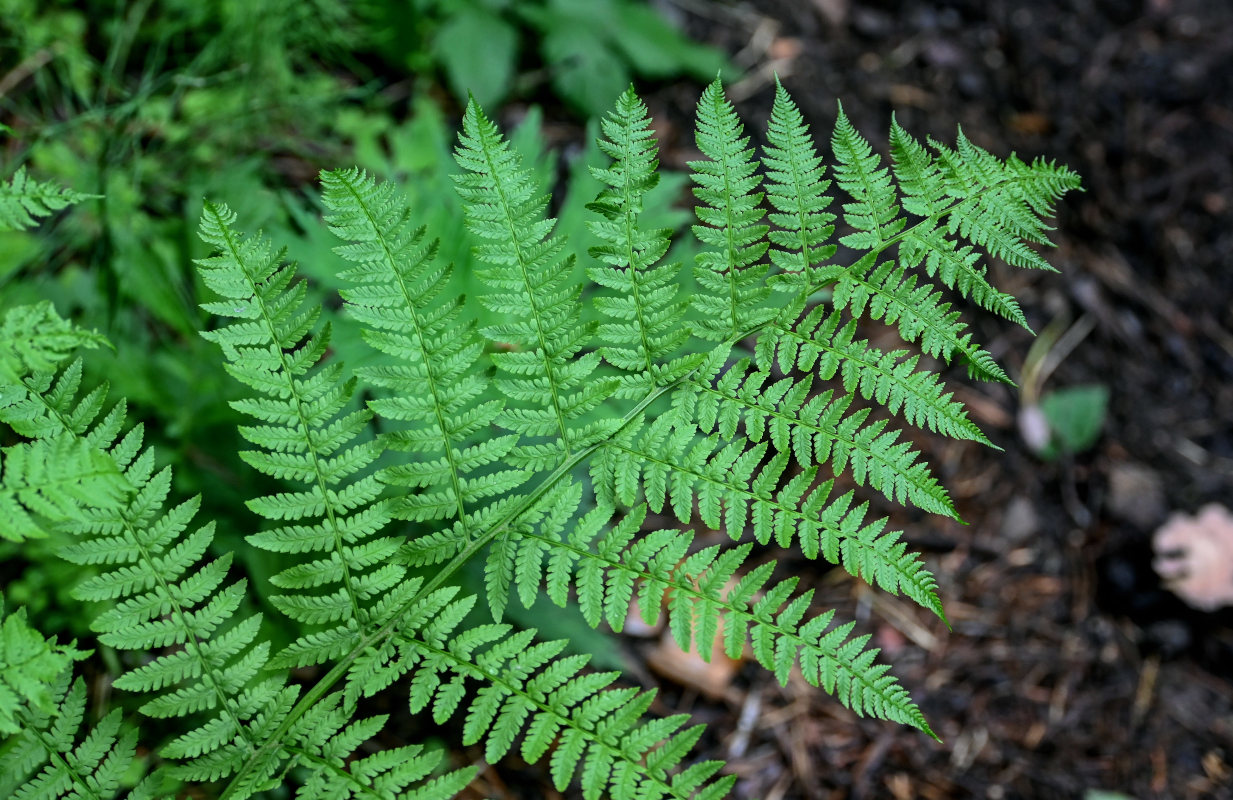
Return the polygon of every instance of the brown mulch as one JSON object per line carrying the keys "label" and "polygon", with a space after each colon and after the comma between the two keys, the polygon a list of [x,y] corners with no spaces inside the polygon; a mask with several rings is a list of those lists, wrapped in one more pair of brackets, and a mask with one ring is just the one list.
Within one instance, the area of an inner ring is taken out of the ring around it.
{"label": "brown mulch", "polygon": [[[677,0],[665,3],[698,39],[722,45],[749,73],[729,91],[754,133],[769,115],[773,76],[777,71],[821,139],[828,135],[838,97],[852,120],[883,152],[891,111],[913,134],[951,140],[957,122],[972,141],[995,152],[1055,158],[1081,173],[1086,191],[1062,202],[1050,259],[1061,275],[993,270],[1000,287],[1018,296],[1035,330],[1071,331],[1076,347],[1059,360],[1044,389],[1096,383],[1108,387],[1111,403],[1102,438],[1091,451],[1049,462],[1030,453],[1016,429],[1019,393],[953,378],[972,414],[1004,451],[920,439],[954,497],[967,526],[891,511],[938,575],[953,631],[906,601],[869,591],[845,576],[799,559],[784,563],[816,592],[816,605],[862,621],[945,742],[940,745],[909,729],[854,717],[826,695],[794,679],[784,689],[758,667],[747,665],[720,699],[709,699],[663,682],[662,712],[686,710],[713,726],[701,755],[722,760],[740,778],[736,798],[1074,798],[1102,790],[1136,798],[1233,798],[1233,610],[1201,614],[1167,592],[1151,569],[1151,533],[1171,511],[1193,512],[1206,502],[1233,504],[1233,180],[1233,5],[1211,2],[956,2],[943,5],[780,0],[732,3]],[[697,87],[672,87],[653,95],[650,106],[668,132],[663,160],[670,167],[692,156],[687,138]],[[1018,377],[1032,340],[999,320],[969,314],[978,337]]]}

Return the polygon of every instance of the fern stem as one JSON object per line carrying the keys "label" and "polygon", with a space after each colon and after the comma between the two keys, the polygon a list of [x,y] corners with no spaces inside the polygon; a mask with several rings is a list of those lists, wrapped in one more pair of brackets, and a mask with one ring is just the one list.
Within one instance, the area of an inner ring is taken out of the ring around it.
{"label": "fern stem", "polygon": [[294,401],[300,428],[304,433],[325,512],[334,539],[334,551],[338,554],[342,575],[342,580],[352,611],[352,617],[359,623],[363,618],[363,613],[354,589],[354,581],[344,549],[343,542],[333,504],[329,501],[329,485],[324,475],[312,429],[304,413],[304,401],[298,390],[298,386],[285,352],[279,343],[280,337],[262,293],[253,279],[231,228],[219,214],[217,208],[207,204],[203,213],[212,213],[226,243],[229,256],[239,265],[252,290],[281,367],[280,373],[286,377],[287,390]]}

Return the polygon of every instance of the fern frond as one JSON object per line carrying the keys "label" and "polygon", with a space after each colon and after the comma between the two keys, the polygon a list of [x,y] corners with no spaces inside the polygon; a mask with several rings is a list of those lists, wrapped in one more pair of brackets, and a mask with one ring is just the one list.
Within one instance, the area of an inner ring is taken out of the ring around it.
{"label": "fern frond", "polygon": [[99,195],[85,194],[48,182],[41,182],[29,177],[23,165],[5,182],[0,182],[0,231],[29,229],[38,223],[38,218],[45,217],[72,204],[99,197]]}
{"label": "fern frond", "polygon": [[954,398],[936,374],[926,369],[916,369],[920,357],[903,349],[885,352],[855,337],[857,326],[855,319],[843,324],[840,315],[821,305],[815,307],[790,326],[781,322],[799,316],[801,305],[786,307],[775,323],[758,337],[755,347],[756,361],[761,371],[769,372],[775,365],[786,374],[796,368],[807,373],[816,370],[819,380],[828,381],[838,373],[845,391],[859,394],[913,424],[950,437],[976,441],[993,446],[977,425],[970,420],[962,403]]}
{"label": "fern frond", "polygon": [[604,218],[587,226],[604,244],[590,249],[589,254],[600,262],[587,271],[592,280],[616,293],[595,297],[595,307],[612,321],[601,323],[597,334],[610,344],[601,351],[607,362],[628,374],[622,377],[620,395],[639,398],[650,389],[673,381],[681,372],[666,365],[688,338],[689,330],[680,323],[687,304],[678,300],[679,263],[659,264],[670,246],[671,229],[643,229],[638,224],[645,194],[658,184],[658,151],[645,105],[630,87],[617,100],[616,108],[601,123],[605,139],[597,139],[599,148],[614,160],[608,168],[591,168],[593,176],[608,186],[586,207]]}
{"label": "fern frond", "polygon": [[[521,736],[520,755],[531,764],[548,757],[553,784],[562,792],[578,774],[584,798],[592,800],[606,794],[614,799],[719,797],[735,782],[735,775],[713,780],[722,762],[703,762],[674,773],[702,732],[701,726],[682,729],[689,718],[684,714],[641,723],[655,693],[610,687],[619,673],[584,673],[588,656],[560,656],[566,641],[534,642],[535,630],[514,632],[508,624],[491,624],[468,628],[460,626],[477,599],[473,596],[457,597],[458,587],[447,587],[427,594],[400,624],[397,637],[383,647],[363,654],[349,677],[351,694],[365,694],[410,673],[410,707],[413,714],[430,708],[435,723],[441,724],[464,710],[463,744],[484,744],[484,758],[491,763],[507,755]],[[467,694],[468,679],[480,684],[474,695]]]}
{"label": "fern frond", "polygon": [[806,292],[821,281],[820,267],[836,253],[836,246],[828,243],[834,231],[834,215],[826,210],[833,200],[827,191],[832,182],[824,179],[823,159],[818,155],[809,130],[794,102],[777,78],[775,96],[762,160],[766,173],[766,197],[773,209],[768,218],[777,228],[769,231],[769,259],[781,272],[774,277],[773,286],[782,291]]}
{"label": "fern frond", "polygon": [[[79,599],[116,602],[91,624],[103,644],[144,653],[167,651],[116,679],[114,685],[121,690],[156,693],[142,707],[142,713],[157,717],[179,717],[200,713],[200,722],[162,748],[163,757],[184,760],[171,771],[180,778],[214,780],[233,774],[257,748],[253,727],[288,710],[297,692],[279,677],[253,681],[266,665],[269,643],[254,644],[261,616],[236,614],[247,585],[242,579],[223,587],[231,555],[213,559],[205,555],[213,537],[213,522],[186,534],[201,502],[198,496],[165,511],[171,480],[170,467],[155,472],[154,451],[141,449],[143,430],[140,424],[121,436],[125,408],[121,402],[99,420],[107,387],[101,386],[77,400],[82,365],[78,359],[57,376],[35,375],[23,382],[24,398],[0,414],[17,432],[37,438],[74,437],[110,458],[134,492],[122,504],[80,508],[79,518],[62,524],[73,538],[58,554],[72,563],[99,565],[102,571],[73,588]],[[275,748],[253,774],[267,782],[288,756]]]}
{"label": "fern frond", "polygon": [[22,728],[20,717],[25,717],[31,713],[52,715],[59,700],[53,686],[58,676],[63,676],[71,669],[73,662],[88,657],[89,651],[77,651],[74,642],[65,646],[46,638],[28,624],[24,607],[7,615],[0,598],[0,721],[0,737],[18,733]]}
{"label": "fern frond", "polygon": [[906,221],[899,216],[899,207],[888,169],[881,165],[881,159],[874,153],[869,143],[855,130],[840,105],[831,141],[832,149],[836,162],[832,170],[838,185],[848,193],[854,201],[843,206],[845,220],[855,231],[843,237],[840,243],[857,250],[868,250],[890,242],[904,227]]}
{"label": "fern frond", "polygon": [[50,300],[35,304],[15,307],[7,311],[0,325],[0,382],[19,382],[23,376],[55,370],[76,348],[111,347],[105,337],[95,331],[86,331],[59,316]]}
{"label": "fern frond", "polygon": [[893,501],[912,504],[927,511],[955,518],[956,512],[948,494],[908,442],[899,441],[899,431],[887,428],[886,419],[867,423],[870,408],[848,412],[854,396],[836,395],[832,389],[811,395],[812,375],[800,380],[782,378],[769,383],[770,370],[752,370],[752,360],[743,358],[719,376],[724,361],[722,348],[714,352],[706,364],[674,393],[674,410],[678,417],[694,419],[703,435],[717,431],[722,441],[732,441],[741,422],[750,441],[757,443],[766,437],[778,453],[791,453],[803,469],[830,462],[836,475],[848,470],[858,485],[869,485]]}
{"label": "fern frond", "polygon": [[381,731],[389,717],[384,715],[354,720],[346,707],[340,704],[342,693],[333,693],[311,707],[289,730],[292,743],[287,750],[312,771],[296,794],[305,800],[344,800],[368,798],[398,798],[402,800],[449,800],[466,788],[479,770],[473,767],[437,774],[445,756],[441,750],[429,750],[419,745],[409,745],[385,750],[360,758],[356,752],[362,743]]}
{"label": "fern frond", "polygon": [[512,317],[507,323],[485,327],[482,332],[491,339],[510,343],[512,350],[492,354],[502,376],[495,381],[499,391],[513,402],[498,418],[501,425],[529,437],[551,437],[550,441],[511,452],[511,463],[534,470],[550,469],[575,452],[604,437],[608,426],[581,424],[578,419],[595,408],[616,389],[616,379],[590,379],[601,357],[595,352],[578,355],[592,338],[594,326],[580,323],[579,287],[569,285],[573,257],[562,257],[563,241],[551,233],[556,220],[546,217],[547,198],[539,195],[534,181],[500,132],[472,99],[468,104],[454,157],[466,173],[455,177],[457,189],[463,200],[469,230],[485,243],[474,248],[477,258],[490,267],[479,274],[492,290],[479,298],[490,311]]}
{"label": "fern frond", "polygon": [[869,503],[853,504],[853,491],[827,502],[835,482],[831,479],[813,487],[819,471],[816,464],[796,474],[778,488],[788,463],[788,453],[780,452],[764,464],[768,444],[749,445],[743,437],[722,445],[717,435],[701,439],[687,416],[664,415],[648,425],[632,425],[611,441],[592,462],[591,475],[598,501],[605,506],[634,505],[642,497],[652,511],[660,512],[670,503],[674,515],[683,524],[691,523],[696,500],[699,519],[712,529],[726,531],[731,540],[741,539],[748,524],[759,544],[773,541],[785,548],[796,538],[807,558],[821,557],[893,595],[899,591],[942,618],[942,606],[936,592],[936,581],[914,553],[908,552],[899,531],[885,533],[886,519],[864,522]]}
{"label": "fern frond", "polygon": [[[57,800],[61,798],[104,800],[117,796],[136,761],[136,731],[123,728],[119,709],[113,710],[82,735],[86,706],[86,693],[84,681],[79,677],[69,686],[70,672],[66,669],[56,677],[47,676],[50,692],[50,708],[26,707],[20,713],[22,728],[0,748],[0,795],[15,800]],[[159,795],[156,779],[147,777],[126,793],[129,800],[152,800]]]}
{"label": "fern frond", "polygon": [[131,487],[113,461],[83,440],[66,435],[54,438],[19,444],[0,450],[0,518],[7,521],[0,525],[0,538],[18,541],[28,538],[42,538],[48,535],[47,525],[81,518],[83,504],[112,509],[121,504]]}
{"label": "fern frond", "polygon": [[697,238],[710,248],[698,255],[694,275],[702,289],[693,299],[693,306],[702,319],[695,323],[695,335],[711,341],[726,341],[772,317],[772,310],[762,305],[769,292],[764,280],[768,267],[761,260],[767,249],[767,225],[758,224],[764,216],[759,206],[764,193],[756,191],[762,179],[756,172],[754,152],[731,103],[725,97],[718,78],[705,89],[697,107],[696,144],[706,159],[687,162],[693,171],[694,193],[701,204],[694,209],[701,224],[692,227]]}
{"label": "fern frond", "polygon": [[349,243],[335,250],[356,266],[339,276],[357,285],[341,292],[350,314],[365,325],[365,340],[400,363],[356,370],[366,383],[390,390],[390,395],[368,402],[372,411],[386,420],[418,423],[418,427],[384,434],[388,448],[419,454],[423,460],[387,468],[379,477],[387,484],[423,489],[395,500],[389,509],[395,517],[417,520],[457,519],[466,538],[471,537],[468,507],[508,493],[522,484],[529,474],[518,469],[496,469],[477,475],[479,468],[503,462],[517,442],[518,435],[488,436],[489,427],[501,412],[502,402],[482,399],[490,380],[476,367],[484,348],[471,322],[461,320],[462,299],[440,300],[451,269],[435,264],[436,243],[424,244],[424,230],[411,228],[406,200],[396,195],[392,183],[379,184],[358,169],[322,173],[323,202],[332,213],[325,218],[332,231]]}
{"label": "fern frond", "polygon": [[973,341],[971,333],[965,331],[966,325],[960,319],[960,312],[941,299],[941,292],[927,282],[917,283],[917,275],[906,275],[906,267],[889,259],[876,266],[872,260],[863,259],[845,271],[835,285],[832,302],[835,309],[847,308],[853,318],[868,317],[897,325],[901,336],[907,341],[917,343],[924,352],[948,363],[957,355],[961,356],[971,377],[1014,384],[1010,378],[990,354]]}
{"label": "fern frond", "polygon": [[380,442],[356,442],[371,415],[366,411],[343,412],[354,391],[355,379],[343,380],[340,362],[323,363],[329,340],[329,325],[313,335],[319,308],[304,310],[305,283],[290,284],[294,270],[273,253],[265,237],[246,238],[234,229],[235,214],[225,206],[206,203],[199,235],[220,254],[197,261],[204,282],[225,299],[202,305],[207,311],[239,321],[201,335],[223,346],[231,375],[260,394],[256,399],[233,401],[232,406],[266,424],[240,427],[241,435],[259,448],[238,454],[252,467],[275,478],[306,484],[306,488],[250,500],[248,507],[266,519],[295,522],[248,536],[249,543],[272,552],[309,554],[316,560],[291,566],[271,578],[273,584],[290,592],[269,598],[285,615],[310,626],[329,626],[330,648],[313,648],[304,636],[272,663],[285,666],[316,664],[336,656],[348,640],[355,641],[369,618],[365,606],[400,581],[405,569],[391,561],[399,546],[393,538],[377,535],[391,518],[379,497],[382,485],[374,475],[354,477],[379,456]]}
{"label": "fern frond", "polygon": [[884,666],[871,663],[878,651],[862,651],[868,637],[849,640],[852,623],[831,628],[834,610],[805,620],[813,591],[793,596],[798,580],[794,577],[768,586],[775,562],[764,563],[738,578],[738,571],[752,553],[750,543],[725,550],[716,545],[692,552],[693,532],[665,530],[639,534],[647,507],[638,504],[619,523],[600,533],[612,510],[599,507],[586,515],[567,538],[532,534],[550,554],[546,590],[555,604],[565,607],[571,583],[576,583],[578,604],[592,628],[604,620],[618,633],[624,627],[635,593],[644,622],[654,624],[662,608],[667,607],[667,625],[679,647],[688,650],[693,641],[706,661],[720,636],[727,656],[738,659],[750,641],[755,659],[785,685],[792,667],[799,665],[806,680],[834,695],[859,714],[902,722],[933,735],[921,712]]}

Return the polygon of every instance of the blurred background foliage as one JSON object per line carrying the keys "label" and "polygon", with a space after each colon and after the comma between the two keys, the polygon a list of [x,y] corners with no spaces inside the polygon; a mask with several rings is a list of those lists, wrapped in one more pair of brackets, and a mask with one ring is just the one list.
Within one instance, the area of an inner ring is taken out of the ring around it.
{"label": "blurred background foliage", "polygon": [[[373,355],[337,307],[335,238],[320,223],[315,178],[320,169],[355,164],[402,184],[420,221],[441,239],[441,257],[455,264],[456,291],[473,294],[470,246],[451,179],[454,129],[469,91],[498,120],[503,107],[518,106],[520,123],[510,136],[546,191],[556,190],[554,209],[584,275],[586,248],[592,244],[583,208],[600,190],[586,167],[600,163],[595,120],[628,84],[737,77],[723,54],[685,39],[656,9],[641,0],[307,0],[136,0],[0,0],[0,125],[0,179],[24,165],[34,176],[102,197],[51,219],[37,230],[0,234],[0,311],[49,298],[61,315],[106,334],[116,350],[89,354],[83,386],[109,381],[112,399],[128,398],[130,420],[142,422],[163,463],[173,465],[178,495],[205,494],[201,518],[219,520],[218,546],[232,549],[257,523],[242,501],[267,490],[250,471],[237,472],[237,416],[225,402],[240,394],[215,349],[196,333],[208,323],[192,261],[206,254],[195,233],[203,198],[225,201],[238,212],[246,231],[264,230],[298,263],[335,327],[333,355],[356,367]],[[80,578],[54,556],[55,541],[0,544],[0,575],[10,607],[25,606],[43,632],[88,636],[88,617],[67,591]],[[587,146],[566,165],[544,149],[538,103],[588,124]],[[678,206],[687,179],[669,172],[649,200],[647,224],[681,230],[689,218]],[[258,593],[280,567],[270,554],[239,547]],[[588,626],[541,612],[536,621],[555,620],[569,628],[545,634],[579,636],[582,648],[607,653]]]}

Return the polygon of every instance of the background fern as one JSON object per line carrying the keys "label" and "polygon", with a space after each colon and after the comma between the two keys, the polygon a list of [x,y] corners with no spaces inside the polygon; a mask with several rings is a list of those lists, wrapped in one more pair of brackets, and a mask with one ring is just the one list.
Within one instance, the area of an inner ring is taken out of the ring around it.
{"label": "background fern", "polygon": [[[245,538],[278,562],[270,604],[297,625],[291,644],[275,654],[266,616],[249,607],[249,588],[210,522],[193,528],[201,497],[170,503],[173,483],[119,403],[105,413],[107,387],[81,393],[81,362],[62,366],[71,349],[102,342],[40,307],[22,309],[6,332],[0,416],[23,441],[5,449],[0,503],[22,515],[21,538],[54,529],[62,557],[93,569],[74,589],[81,599],[104,604],[93,622],[102,644],[143,655],[114,684],[141,697],[142,716],[185,720],[160,750],[159,781],[219,784],[223,797],[247,797],[293,779],[303,797],[452,797],[477,774],[477,765],[447,772],[442,755],[415,744],[357,756],[388,719],[358,715],[364,699],[392,691],[440,725],[461,716],[463,745],[481,744],[488,762],[517,750],[527,762],[544,762],[559,791],[576,779],[585,798],[722,797],[735,783],[716,761],[692,763],[689,751],[703,732],[680,715],[646,720],[655,695],[613,685],[619,674],[587,670],[587,659],[504,620],[511,592],[528,608],[543,594],[560,606],[576,601],[588,625],[620,628],[635,602],[649,620],[664,606],[673,638],[706,654],[718,639],[732,657],[748,649],[782,683],[794,669],[857,712],[934,731],[855,625],[814,609],[793,575],[771,582],[773,562],[751,565],[754,544],[799,548],[891,593],[902,593],[946,621],[934,576],[853,490],[836,493],[841,479],[929,512],[957,518],[953,502],[899,428],[899,420],[950,436],[989,443],[942,381],[909,346],[882,353],[856,335],[861,320],[883,320],[928,357],[963,361],[975,378],[1009,381],[930,278],[1021,324],[1016,304],[987,284],[976,251],[1030,268],[1046,263],[1029,247],[1044,241],[1041,217],[1078,178],[1060,166],[997,159],[960,137],[955,148],[920,145],[893,123],[891,166],[884,166],[840,110],[831,141],[853,263],[834,265],[832,196],[808,129],[784,87],[778,85],[763,162],[774,231],[765,223],[758,158],[717,80],[699,101],[695,174],[700,239],[693,318],[686,314],[664,231],[642,226],[643,203],[658,176],[645,105],[629,90],[603,124],[608,167],[597,168],[592,279],[612,293],[597,295],[600,324],[585,323],[568,250],[526,165],[473,100],[463,117],[457,183],[486,288],[479,301],[510,321],[475,327],[447,291],[451,274],[400,193],[357,169],[322,173],[327,226],[340,238],[344,308],[378,355],[351,374],[330,348],[332,330],[293,267],[263,234],[245,234],[227,205],[206,203],[199,233],[215,254],[196,263],[214,298],[201,308],[229,321],[202,334],[222,348],[228,372],[251,393],[231,405],[257,421],[238,430],[253,447],[237,455],[272,482],[247,506],[269,524]],[[51,765],[29,796],[62,796],[97,772],[102,795],[116,790],[117,765],[132,758],[133,739],[114,712],[77,744],[82,697],[65,673],[21,710],[20,773]],[[684,530],[641,530],[648,513],[670,509]],[[482,561],[486,622],[463,568]],[[695,524],[725,532],[732,543],[695,547]],[[309,687],[290,680],[289,667],[314,668]],[[808,307],[821,289],[831,291],[830,307]],[[857,404],[858,396],[889,410],[889,419]],[[374,434],[374,417],[396,424]],[[82,766],[66,778],[60,762]],[[36,336],[17,333],[31,319]]]}

